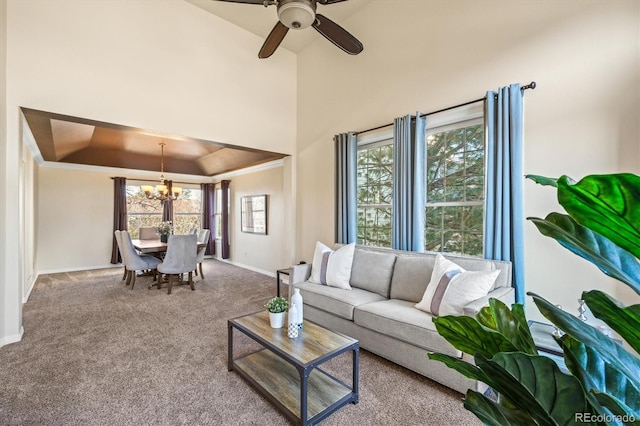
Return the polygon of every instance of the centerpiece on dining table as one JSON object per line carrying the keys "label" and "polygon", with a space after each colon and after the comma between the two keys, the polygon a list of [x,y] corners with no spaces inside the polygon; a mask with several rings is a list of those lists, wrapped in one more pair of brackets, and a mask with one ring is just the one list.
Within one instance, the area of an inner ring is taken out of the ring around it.
{"label": "centerpiece on dining table", "polygon": [[169,221],[165,221],[167,222],[162,222],[157,228],[157,232],[160,236],[161,243],[162,242],[166,243],[168,242],[168,238],[173,232],[173,227],[171,222]]}

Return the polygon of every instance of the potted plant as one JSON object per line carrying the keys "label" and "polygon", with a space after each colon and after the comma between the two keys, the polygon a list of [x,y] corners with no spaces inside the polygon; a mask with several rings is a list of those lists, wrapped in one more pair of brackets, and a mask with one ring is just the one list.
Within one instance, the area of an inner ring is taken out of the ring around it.
{"label": "potted plant", "polygon": [[167,222],[163,222],[157,227],[157,231],[160,236],[161,242],[167,243],[168,241],[168,237],[173,231],[173,227],[171,222],[169,221],[165,221]]}
{"label": "potted plant", "polygon": [[[433,319],[437,332],[458,349],[474,356],[475,365],[445,354],[429,354],[430,358],[440,361],[470,378],[484,382],[492,388],[496,398],[468,390],[463,405],[488,425],[553,424],[635,424],[640,417],[640,320],[640,304],[626,306],[600,290],[583,291],[582,298],[595,316],[602,320],[628,344],[628,349],[597,329],[533,293],[529,293],[541,313],[565,334],[555,338],[563,352],[568,373],[561,372],[553,360],[538,354],[521,304],[514,304],[510,310],[504,303],[494,299],[475,318],[448,316]],[[629,174],[591,175],[577,182],[565,176],[555,180],[535,175],[528,177],[538,183],[556,188],[558,201],[568,214],[550,213],[545,219],[529,218],[543,235],[554,239],[567,249],[597,266],[601,271],[625,284],[640,295],[640,230],[638,226],[640,215],[640,176]]]}
{"label": "potted plant", "polygon": [[277,296],[271,299],[267,302],[266,307],[269,313],[270,319],[270,323],[272,328],[282,328],[284,323],[285,314],[287,310],[288,306],[288,302],[285,298]]}

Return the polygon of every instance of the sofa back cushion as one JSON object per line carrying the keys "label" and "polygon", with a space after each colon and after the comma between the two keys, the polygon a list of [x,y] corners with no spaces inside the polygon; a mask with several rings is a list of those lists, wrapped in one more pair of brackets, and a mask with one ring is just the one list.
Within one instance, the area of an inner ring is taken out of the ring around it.
{"label": "sofa back cushion", "polygon": [[394,270],[394,266],[396,259],[396,255],[391,252],[378,252],[357,247],[354,254],[350,282],[351,286],[376,293],[386,298],[389,297],[391,278]]}
{"label": "sofa back cushion", "polygon": [[[437,253],[405,253],[399,254],[395,264],[393,276],[391,281],[390,298],[404,300],[417,303],[421,301],[432,275]],[[466,257],[446,254],[445,257],[469,271],[492,271],[498,269],[500,273],[489,291],[499,287],[511,287],[511,262],[489,260],[481,258]]]}
{"label": "sofa back cushion", "polygon": [[397,258],[391,283],[390,299],[399,299],[417,303],[421,300],[429,283],[434,266],[435,256],[423,255],[399,255]]}

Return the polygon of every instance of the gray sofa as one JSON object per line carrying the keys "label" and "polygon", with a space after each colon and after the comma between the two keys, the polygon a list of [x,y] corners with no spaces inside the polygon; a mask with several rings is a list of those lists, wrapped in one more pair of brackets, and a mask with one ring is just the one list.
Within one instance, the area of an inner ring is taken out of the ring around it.
{"label": "gray sofa", "polygon": [[[304,300],[304,318],[330,329],[359,339],[361,347],[462,393],[469,388],[482,391],[482,385],[463,376],[439,362],[429,360],[426,355],[431,352],[440,352],[472,361],[471,357],[464,355],[453,347],[437,333],[430,314],[415,308],[415,304],[421,300],[430,279],[437,253],[417,253],[357,246],[354,253],[350,282],[352,289],[347,290],[314,283],[308,281],[312,264],[296,265],[292,267],[289,290],[299,288]],[[505,262],[445,255],[446,258],[471,271],[489,271],[499,269],[500,273],[493,287],[486,296],[472,302],[464,307],[464,314],[474,316],[492,297],[501,300],[510,306],[514,301],[514,290],[511,286],[511,263]]]}

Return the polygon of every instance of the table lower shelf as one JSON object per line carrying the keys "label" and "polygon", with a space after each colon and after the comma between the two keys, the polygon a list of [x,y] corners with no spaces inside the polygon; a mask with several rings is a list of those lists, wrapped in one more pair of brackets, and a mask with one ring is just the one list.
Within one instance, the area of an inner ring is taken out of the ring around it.
{"label": "table lower shelf", "polygon": [[[300,374],[294,366],[266,348],[259,351],[235,360],[233,368],[273,399],[294,416],[300,419]],[[312,419],[319,414],[332,407],[335,409],[344,404],[350,402],[353,390],[326,373],[316,368],[311,371],[308,380],[308,389],[307,393],[308,413],[307,418]]]}

